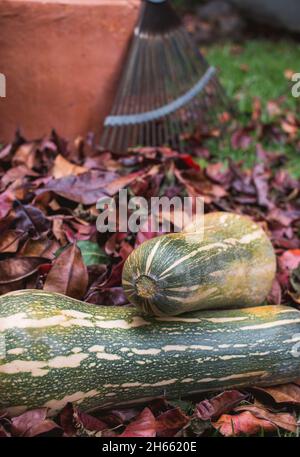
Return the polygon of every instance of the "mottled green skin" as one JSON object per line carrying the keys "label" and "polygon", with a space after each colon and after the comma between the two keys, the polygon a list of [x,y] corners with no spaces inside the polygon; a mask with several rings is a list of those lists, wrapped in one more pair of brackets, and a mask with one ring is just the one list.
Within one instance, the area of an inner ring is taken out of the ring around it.
{"label": "mottled green skin", "polygon": [[[123,271],[123,286],[129,300],[146,313],[156,315],[177,315],[190,311],[206,309],[224,309],[228,308],[258,306],[264,301],[271,289],[276,270],[276,257],[271,243],[264,231],[256,224],[248,218],[234,214],[221,212],[204,215],[204,234],[182,233],[168,234],[145,242],[130,255],[125,264]],[[149,283],[149,277],[157,287],[155,293],[143,293]],[[148,281],[143,288],[143,279]]]}
{"label": "mottled green skin", "polygon": [[[300,377],[300,359],[295,356],[295,337],[300,331],[300,311],[285,307],[261,307],[241,310],[197,312],[174,318],[153,318],[144,316],[134,308],[99,307],[71,299],[61,295],[35,291],[22,291],[0,297],[0,329],[6,343],[6,352],[0,360],[0,408],[9,408],[12,413],[20,412],[28,408],[48,406],[53,414],[62,408],[67,401],[79,402],[84,410],[138,401],[144,398],[161,396],[176,397],[197,391],[207,391],[251,385],[268,385],[291,381]],[[64,361],[59,366],[57,356],[74,361],[74,355],[84,359],[70,367]],[[85,313],[84,317],[70,318],[79,313]]]}

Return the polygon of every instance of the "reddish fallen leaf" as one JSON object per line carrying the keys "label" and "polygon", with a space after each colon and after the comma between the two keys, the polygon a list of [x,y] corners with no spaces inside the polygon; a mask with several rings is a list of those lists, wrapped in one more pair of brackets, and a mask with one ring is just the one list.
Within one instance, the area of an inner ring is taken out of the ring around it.
{"label": "reddish fallen leaf", "polygon": [[74,418],[74,409],[72,403],[67,403],[61,411],[59,415],[59,423],[61,426],[66,436],[75,436],[76,434],[76,430]]}
{"label": "reddish fallen leaf", "polygon": [[258,97],[254,97],[252,107],[252,119],[254,122],[258,122],[260,120],[262,112],[261,99]]}
{"label": "reddish fallen leaf", "polygon": [[278,103],[274,100],[271,100],[267,102],[267,109],[269,116],[273,117],[274,116],[279,116],[281,113],[281,109]]}
{"label": "reddish fallen leaf", "polygon": [[276,305],[280,305],[282,301],[282,291],[281,286],[278,280],[276,279],[275,279],[272,285],[272,288],[269,294],[267,299],[269,304]]}
{"label": "reddish fallen leaf", "polygon": [[286,251],[280,256],[279,261],[279,265],[282,271],[286,270],[291,271],[296,269],[300,264],[300,249],[293,249],[295,250],[290,250]]}
{"label": "reddish fallen leaf", "polygon": [[61,428],[53,421],[49,419],[46,419],[40,423],[32,426],[31,428],[27,430],[25,434],[22,436],[27,437],[34,437],[49,436],[53,437],[62,436],[63,432],[62,428]]}
{"label": "reddish fallen leaf", "polygon": [[144,173],[143,171],[140,171],[132,173],[119,177],[108,183],[105,187],[105,193],[110,196],[114,196],[119,190],[128,186],[142,176]]}
{"label": "reddish fallen leaf", "polygon": [[57,180],[53,179],[36,191],[36,195],[40,196],[48,192],[52,192],[65,198],[72,201],[86,205],[93,205],[103,196],[107,195],[106,190],[107,185],[119,176],[113,172],[106,173],[102,171],[94,171],[94,170],[78,175],[80,176],[69,176],[58,179]]}
{"label": "reddish fallen leaf", "polygon": [[145,408],[138,417],[138,418],[129,424],[121,435],[118,436],[122,437],[148,437],[148,438],[156,436],[156,420],[153,414],[149,408]]}
{"label": "reddish fallen leaf", "polygon": [[14,156],[13,157],[12,163],[14,166],[23,165],[27,166],[28,168],[33,169],[35,165],[37,148],[38,146],[38,142],[27,142],[29,143],[24,143],[19,146],[15,152]]}
{"label": "reddish fallen leaf", "polygon": [[248,149],[251,144],[253,140],[246,130],[246,129],[243,128],[234,132],[231,138],[231,144],[233,149],[238,150],[236,149],[241,149],[245,150]]}
{"label": "reddish fallen leaf", "polygon": [[52,176],[56,179],[72,175],[76,175],[77,176],[88,171],[88,169],[84,167],[79,166],[70,162],[66,159],[60,154],[58,154],[55,159],[53,167],[51,171]]}
{"label": "reddish fallen leaf", "polygon": [[253,176],[253,182],[256,189],[257,195],[257,201],[258,205],[271,209],[274,205],[269,198],[269,184],[268,179],[269,177],[267,173],[263,164],[257,164],[253,169],[252,178]]}
{"label": "reddish fallen leaf", "polygon": [[74,409],[74,414],[73,416],[76,422],[76,427],[80,426],[89,431],[96,432],[102,431],[108,428],[106,423],[99,419],[95,417],[85,413],[81,411],[77,408]]}
{"label": "reddish fallen leaf", "polygon": [[101,418],[111,427],[116,427],[124,424],[136,418],[139,414],[140,413],[140,409],[136,408],[128,408],[130,409],[116,410],[115,409],[106,414]]}
{"label": "reddish fallen leaf", "polygon": [[6,187],[17,180],[26,180],[26,177],[39,177],[38,173],[37,173],[23,165],[18,165],[20,166],[13,167],[8,170],[2,178],[1,181],[2,185]]}
{"label": "reddish fallen leaf", "polygon": [[19,252],[19,254],[25,257],[40,257],[46,259],[53,260],[57,251],[60,247],[59,242],[58,244],[55,240],[51,240],[46,237],[36,240],[28,239],[24,244]]}
{"label": "reddish fallen leaf", "polygon": [[214,164],[210,164],[206,167],[205,172],[206,176],[212,181],[217,184],[223,185],[226,189],[227,189],[232,177],[231,171],[229,169],[225,169],[224,165],[221,163],[216,163]]}
{"label": "reddish fallen leaf", "polygon": [[0,238],[0,253],[13,253],[17,252],[19,244],[21,240],[25,233],[21,230],[8,230],[2,234]]}
{"label": "reddish fallen leaf", "polygon": [[75,436],[85,436],[91,434],[89,433],[95,434],[104,430],[108,429],[107,423],[95,417],[83,412],[78,408],[74,406],[69,402],[63,409],[60,413],[59,418],[59,422],[63,430],[65,435],[70,437]]}
{"label": "reddish fallen leaf", "polygon": [[15,222],[17,230],[18,229],[28,233],[29,236],[33,239],[38,239],[44,234],[48,232],[51,226],[50,222],[43,212],[38,208],[31,205],[23,205],[20,203],[18,203],[15,209],[16,217]]}
{"label": "reddish fallen leaf", "polygon": [[88,274],[86,265],[84,263],[80,249],[75,244],[66,248],[53,263],[51,270],[48,275],[43,289],[50,292],[58,292],[73,298],[80,299],[82,298],[87,288],[88,282]]}
{"label": "reddish fallen leaf", "polygon": [[270,387],[255,387],[255,390],[264,394],[272,398],[275,402],[280,404],[283,403],[293,404],[299,406],[300,404],[300,386],[295,383],[290,383],[288,384],[281,385]]}
{"label": "reddish fallen leaf", "polygon": [[179,431],[189,424],[191,419],[183,413],[180,408],[174,408],[163,413],[159,415],[156,419],[156,426],[157,436],[164,437],[172,437],[176,435]]}
{"label": "reddish fallen leaf", "polygon": [[236,412],[245,411],[249,412],[259,419],[266,420],[268,421],[277,427],[295,433],[297,430],[297,423],[296,419],[293,414],[287,413],[273,413],[262,407],[254,405],[246,405],[244,406],[240,406],[235,409]]}
{"label": "reddish fallen leaf", "polygon": [[191,156],[192,155],[186,154],[182,154],[179,159],[180,161],[184,163],[184,164],[187,168],[191,168],[197,171],[200,171],[201,169],[201,168],[194,160]]}
{"label": "reddish fallen leaf", "polygon": [[229,391],[226,391],[214,397],[209,400],[204,400],[196,405],[195,416],[200,419],[204,421],[219,417],[221,415],[232,410],[236,406],[240,404],[241,402],[247,398],[247,395],[237,390],[233,390]]}
{"label": "reddish fallen leaf", "polygon": [[46,262],[48,260],[38,257],[14,257],[13,258],[9,258],[0,261],[0,285],[5,285],[13,283],[22,280],[31,276],[37,272],[40,265]]}
{"label": "reddish fallen leaf", "polygon": [[259,433],[263,430],[266,432],[272,432],[276,431],[277,427],[273,424],[267,420],[259,419],[249,411],[246,411],[236,415],[231,415],[225,414],[220,417],[217,422],[212,422],[212,426],[217,430],[223,435],[229,437],[243,435],[255,435]]}
{"label": "reddish fallen leaf", "polygon": [[3,427],[0,423],[0,438],[10,437],[11,435],[4,427],[4,425]]}
{"label": "reddish fallen leaf", "polygon": [[3,192],[5,193],[0,194],[0,219],[4,219],[12,209],[12,205],[14,197],[10,191]]}
{"label": "reddish fallen leaf", "polygon": [[284,132],[288,134],[293,138],[295,138],[297,134],[298,130],[298,125],[297,127],[296,123],[293,123],[286,120],[283,120],[281,123],[281,127]]}
{"label": "reddish fallen leaf", "polygon": [[23,436],[33,427],[42,423],[46,419],[47,415],[47,408],[41,408],[37,409],[31,410],[11,419],[11,432],[13,436]]}
{"label": "reddish fallen leaf", "polygon": [[156,417],[157,417],[161,414],[169,410],[170,409],[170,405],[166,398],[167,397],[159,397],[157,398],[156,398],[150,402],[149,407],[154,415]]}

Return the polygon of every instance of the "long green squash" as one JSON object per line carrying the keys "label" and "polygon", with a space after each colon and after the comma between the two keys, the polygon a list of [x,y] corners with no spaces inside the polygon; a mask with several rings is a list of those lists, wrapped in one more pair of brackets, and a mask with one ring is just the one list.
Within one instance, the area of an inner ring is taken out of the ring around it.
{"label": "long green squash", "polygon": [[32,407],[46,406],[54,413],[70,401],[80,404],[85,411],[98,407],[108,407],[163,395],[176,397],[199,391],[209,391],[243,386],[276,384],[297,379],[300,375],[300,360],[297,356],[297,343],[300,331],[300,312],[290,307],[270,306],[239,310],[195,312],[184,316],[155,318],[144,316],[134,308],[98,307],[59,295],[38,291],[21,291],[0,297],[0,325],[2,340],[2,352],[0,362],[0,408],[8,408],[13,415]]}
{"label": "long green squash", "polygon": [[243,306],[258,306],[263,302],[270,291],[276,270],[276,259],[272,244],[263,230],[247,217],[229,213],[210,213],[204,216],[204,230],[197,233],[178,233],[166,235],[145,242],[130,255],[125,264],[123,272],[123,286],[129,300],[146,313],[160,316],[165,315],[178,315],[186,312],[203,309],[221,309]]}

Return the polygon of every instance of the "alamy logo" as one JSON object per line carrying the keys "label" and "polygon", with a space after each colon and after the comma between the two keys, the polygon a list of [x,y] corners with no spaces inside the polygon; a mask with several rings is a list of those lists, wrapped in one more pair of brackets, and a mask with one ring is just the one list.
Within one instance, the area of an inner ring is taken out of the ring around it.
{"label": "alamy logo", "polygon": [[294,334],[292,338],[292,342],[296,342],[295,343],[292,348],[292,353],[293,357],[298,358],[300,357],[300,334]]}
{"label": "alamy logo", "polygon": [[185,229],[200,233],[203,227],[204,201],[202,197],[185,197],[182,199],[178,197],[169,198],[165,197],[153,197],[148,201],[142,197],[135,197],[129,198],[127,189],[123,189],[119,191],[118,198],[104,197],[99,200],[97,204],[97,209],[101,212],[96,221],[97,230],[101,233],[114,232],[126,233],[129,231],[133,233],[144,232],[180,232]]}
{"label": "alamy logo", "polygon": [[292,81],[295,83],[292,88],[292,93],[293,97],[297,98],[300,97],[300,73],[294,73],[292,77]]}
{"label": "alamy logo", "polygon": [[6,78],[4,74],[0,73],[0,96],[1,98],[5,98],[6,96]]}

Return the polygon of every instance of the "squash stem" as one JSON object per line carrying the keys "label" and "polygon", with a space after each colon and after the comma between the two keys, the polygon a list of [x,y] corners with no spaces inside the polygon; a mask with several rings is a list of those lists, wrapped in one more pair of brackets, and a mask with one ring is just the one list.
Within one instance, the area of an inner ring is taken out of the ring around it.
{"label": "squash stem", "polygon": [[135,282],[135,287],[137,295],[142,298],[147,299],[153,298],[157,294],[158,288],[156,281],[152,278],[146,275],[141,275],[143,276],[138,277]]}

